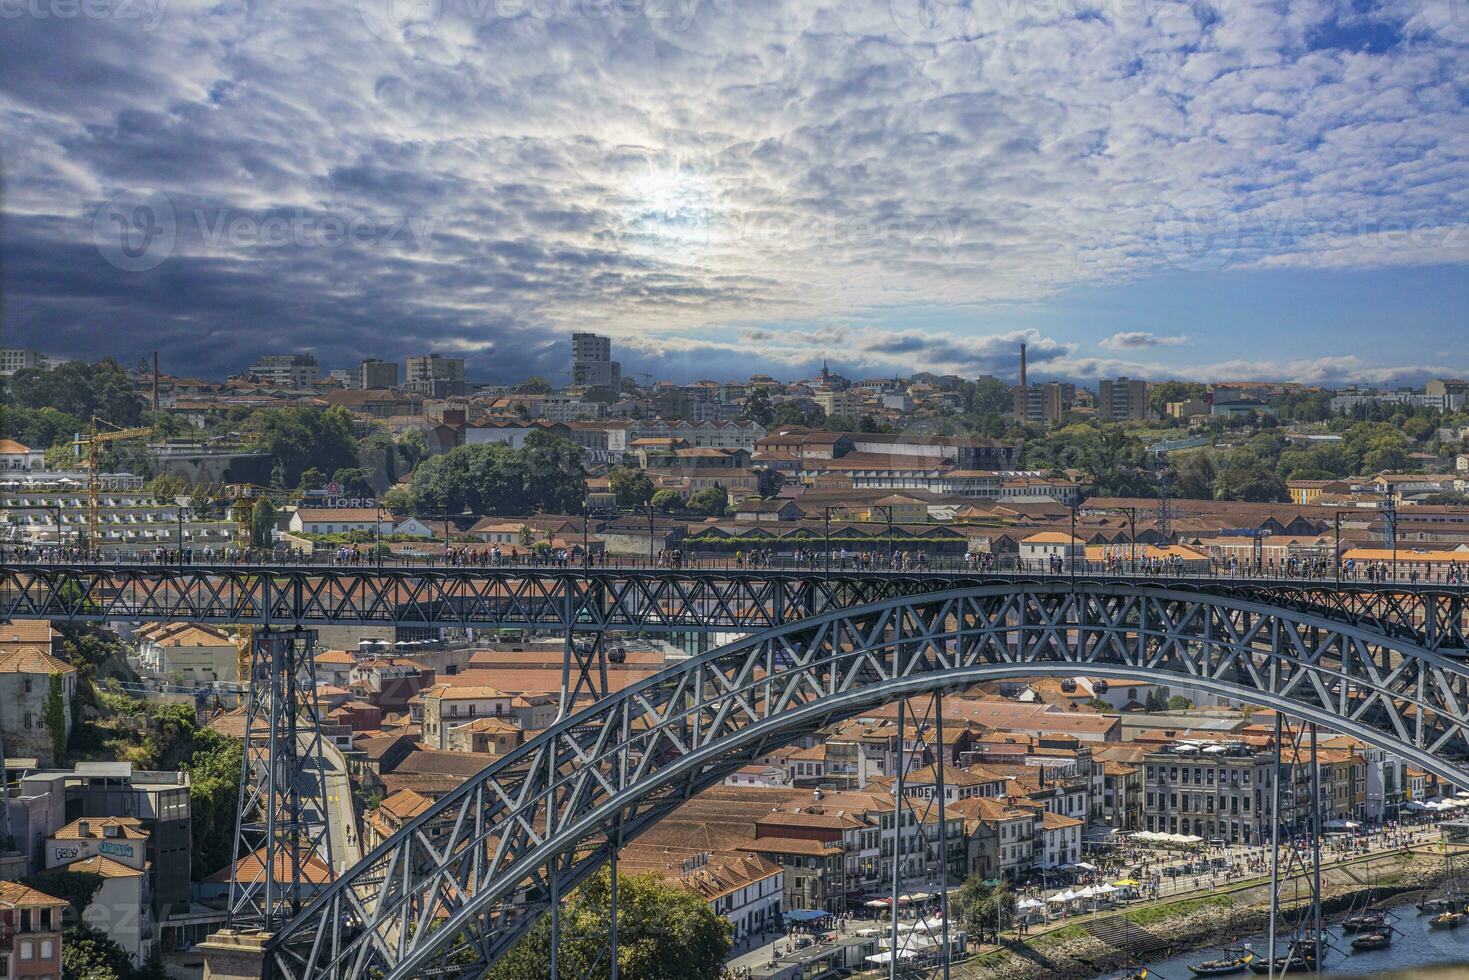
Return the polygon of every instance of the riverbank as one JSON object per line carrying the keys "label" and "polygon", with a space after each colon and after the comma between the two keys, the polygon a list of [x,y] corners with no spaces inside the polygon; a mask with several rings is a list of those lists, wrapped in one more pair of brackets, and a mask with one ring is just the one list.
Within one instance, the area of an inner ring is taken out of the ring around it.
{"label": "riverbank", "polygon": [[[1267,928],[1269,915],[1269,879],[1252,879],[1203,894],[1143,904],[1083,918],[978,955],[952,968],[951,976],[968,980],[1086,980],[1139,962],[1236,941]],[[1323,910],[1327,913],[1343,912],[1373,890],[1375,905],[1397,904],[1441,882],[1444,860],[1436,848],[1373,855],[1322,868]],[[1295,882],[1283,885],[1285,916],[1292,916],[1310,905],[1308,900],[1295,901]],[[1300,882],[1300,894],[1308,894],[1306,882]]]}

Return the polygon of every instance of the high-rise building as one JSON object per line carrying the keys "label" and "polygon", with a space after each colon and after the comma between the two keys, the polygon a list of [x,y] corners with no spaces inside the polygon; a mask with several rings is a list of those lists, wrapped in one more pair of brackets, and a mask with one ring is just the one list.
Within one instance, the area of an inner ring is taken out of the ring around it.
{"label": "high-rise building", "polygon": [[309,355],[295,354],[263,355],[249,368],[248,373],[258,378],[261,382],[294,389],[307,387],[314,384],[321,378],[321,371],[317,360]]}
{"label": "high-rise building", "polygon": [[461,358],[448,358],[434,354],[406,358],[406,389],[429,397],[440,398],[461,395],[465,393],[465,361]]}
{"label": "high-rise building", "polygon": [[1066,397],[1066,386],[1055,382],[1044,384],[1020,386],[1013,389],[1013,414],[1016,421],[1043,423],[1053,422],[1060,419],[1069,401]]}
{"label": "high-rise building", "polygon": [[23,348],[0,348],[0,376],[8,377],[23,369],[48,367],[46,356],[35,349]]}
{"label": "high-rise building", "polygon": [[396,363],[374,358],[362,360],[360,366],[358,384],[364,390],[396,389],[399,383],[398,367]]}
{"label": "high-rise building", "polygon": [[619,362],[611,359],[611,339],[588,333],[572,333],[572,365],[571,376],[573,384],[591,388],[606,388],[619,395],[621,391],[621,371]]}
{"label": "high-rise building", "polygon": [[1147,381],[1135,380],[1123,376],[1113,380],[1103,380],[1099,382],[1097,412],[1099,419],[1115,421],[1146,419],[1148,410],[1147,401]]}

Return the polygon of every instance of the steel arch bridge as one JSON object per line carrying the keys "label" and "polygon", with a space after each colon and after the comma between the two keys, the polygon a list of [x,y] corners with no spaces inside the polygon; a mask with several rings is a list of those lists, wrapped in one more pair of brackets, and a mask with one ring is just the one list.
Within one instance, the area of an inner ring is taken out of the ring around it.
{"label": "steel arch bridge", "polygon": [[1161,583],[1040,581],[970,584],[943,591],[893,596],[766,629],[665,671],[570,715],[443,798],[327,889],[273,937],[267,950],[267,976],[286,978],[473,976],[491,964],[561,896],[607,862],[611,849],[633,839],[690,797],[768,750],[893,699],[1009,676],[1082,673],[1115,679],[1169,680],[1262,705],[1348,733],[1462,785],[1469,782],[1469,682],[1455,661],[1425,646],[1423,629],[1386,633],[1321,608],[1291,609],[1258,595],[1219,594]]}
{"label": "steel arch bridge", "polygon": [[1002,585],[1024,588],[1040,583],[1091,583],[1164,588],[1263,603],[1283,610],[1319,616],[1432,649],[1465,650],[1469,642],[1469,588],[1441,584],[1313,579],[1119,574],[1088,567],[1080,575],[977,571],[964,567],[923,571],[776,568],[745,569],[719,565],[687,568],[605,567],[375,568],[371,566],[92,564],[0,563],[0,617],[90,621],[147,620],[259,626],[363,626],[562,629],[586,631],[624,630],[652,633],[759,631],[826,612],[949,588]]}

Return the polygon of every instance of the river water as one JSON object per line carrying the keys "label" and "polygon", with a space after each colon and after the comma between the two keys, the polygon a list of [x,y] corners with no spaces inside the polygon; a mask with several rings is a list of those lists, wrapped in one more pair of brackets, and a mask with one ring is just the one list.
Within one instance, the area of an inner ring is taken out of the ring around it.
{"label": "river water", "polygon": [[[1434,980],[1469,980],[1469,922],[1455,930],[1433,930],[1428,927],[1429,917],[1418,913],[1412,905],[1392,909],[1398,918],[1395,924],[1397,931],[1391,946],[1384,950],[1369,952],[1351,952],[1350,935],[1344,938],[1339,926],[1328,927],[1327,938],[1333,947],[1326,956],[1323,977],[1364,977],[1400,980],[1427,978]],[[1193,980],[1187,966],[1223,955],[1223,947],[1210,947],[1148,964],[1151,975],[1159,980]],[[1245,939],[1262,958],[1267,946],[1265,934]],[[1235,977],[1253,979],[1254,973],[1242,972]],[[1307,977],[1311,974],[1289,974],[1290,978]],[[1283,946],[1287,940],[1278,940]]]}

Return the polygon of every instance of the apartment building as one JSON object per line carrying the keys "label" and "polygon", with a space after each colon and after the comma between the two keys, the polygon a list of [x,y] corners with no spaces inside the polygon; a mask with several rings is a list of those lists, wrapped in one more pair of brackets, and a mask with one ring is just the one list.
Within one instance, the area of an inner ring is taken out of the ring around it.
{"label": "apartment building", "polygon": [[622,378],[620,363],[611,359],[611,339],[594,334],[580,332],[572,334],[572,355],[571,372],[572,384],[585,387],[609,389],[616,394],[622,391]]}
{"label": "apartment building", "polygon": [[1110,421],[1143,420],[1148,416],[1147,385],[1146,381],[1130,379],[1124,376],[1113,380],[1100,380],[1097,403],[1097,414],[1099,418]]}
{"label": "apartment building", "polygon": [[374,358],[361,360],[357,379],[359,388],[366,390],[378,390],[393,389],[399,386],[399,375],[397,363]]}
{"label": "apartment building", "polygon": [[247,373],[263,383],[283,388],[298,389],[310,387],[322,378],[322,373],[316,358],[310,355],[298,354],[262,355],[249,368]]}

